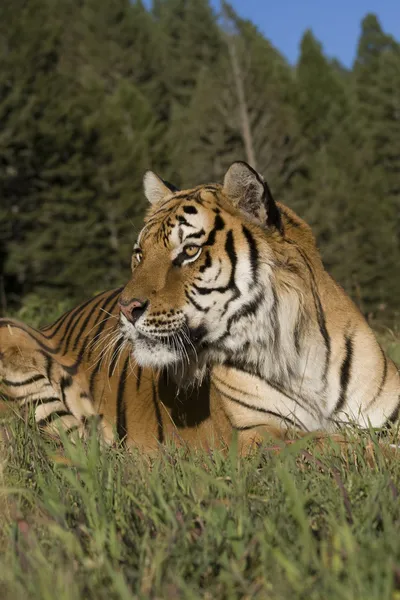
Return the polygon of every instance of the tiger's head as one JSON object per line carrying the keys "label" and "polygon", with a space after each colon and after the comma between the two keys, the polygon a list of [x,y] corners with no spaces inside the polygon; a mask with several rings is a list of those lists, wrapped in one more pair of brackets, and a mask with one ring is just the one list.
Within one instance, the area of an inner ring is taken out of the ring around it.
{"label": "tiger's head", "polygon": [[[222,352],[233,353],[248,343],[249,327],[256,322],[253,317],[261,302],[267,311],[273,311],[276,301],[274,287],[267,284],[276,258],[271,243],[278,243],[282,236],[281,213],[262,177],[244,162],[234,162],[226,173],[223,185],[202,185],[190,190],[178,191],[150,171],[144,176],[144,192],[151,205],[133,251],[132,262],[132,277],[120,296],[120,326],[125,338],[132,342],[135,358],[140,366],[162,367],[176,363],[189,362]],[[230,335],[235,328],[237,335]]]}

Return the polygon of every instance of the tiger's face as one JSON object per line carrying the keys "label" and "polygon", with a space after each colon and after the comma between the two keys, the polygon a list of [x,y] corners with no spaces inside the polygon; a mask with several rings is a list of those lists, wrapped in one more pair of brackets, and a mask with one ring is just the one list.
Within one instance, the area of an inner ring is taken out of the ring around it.
{"label": "tiger's face", "polygon": [[138,363],[143,366],[161,367],[185,361],[189,363],[224,345],[234,350],[229,334],[232,324],[240,320],[241,316],[251,313],[252,308],[264,292],[263,283],[273,256],[267,235],[278,235],[281,227],[279,212],[260,176],[244,163],[234,163],[225,177],[224,185],[205,185],[183,192],[173,191],[153,173],[148,172],[145,177],[145,194],[152,204],[133,251],[132,264],[132,277],[120,296],[120,325],[125,337],[132,342],[134,355]]}

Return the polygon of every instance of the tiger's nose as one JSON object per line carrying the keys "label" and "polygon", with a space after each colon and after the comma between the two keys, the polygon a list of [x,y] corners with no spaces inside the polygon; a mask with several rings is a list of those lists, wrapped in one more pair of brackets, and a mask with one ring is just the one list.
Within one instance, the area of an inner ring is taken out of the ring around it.
{"label": "tiger's nose", "polygon": [[147,300],[133,299],[126,302],[121,298],[119,300],[119,307],[121,312],[130,322],[134,324],[144,313],[147,308],[149,301]]}

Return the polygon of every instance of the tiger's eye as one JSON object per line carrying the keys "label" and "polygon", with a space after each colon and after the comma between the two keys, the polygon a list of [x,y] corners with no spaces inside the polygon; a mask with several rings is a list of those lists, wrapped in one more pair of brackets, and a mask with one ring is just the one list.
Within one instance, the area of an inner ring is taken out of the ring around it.
{"label": "tiger's eye", "polygon": [[199,250],[199,246],[193,245],[189,245],[184,248],[185,253],[189,258],[194,257]]}

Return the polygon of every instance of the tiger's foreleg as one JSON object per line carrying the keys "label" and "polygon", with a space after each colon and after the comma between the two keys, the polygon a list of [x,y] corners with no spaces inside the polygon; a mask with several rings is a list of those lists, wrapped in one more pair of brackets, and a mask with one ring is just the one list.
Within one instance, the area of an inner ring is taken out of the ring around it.
{"label": "tiger's foreleg", "polygon": [[76,432],[80,435],[85,435],[89,418],[95,414],[84,373],[74,372],[73,366],[61,363],[60,359],[40,333],[16,322],[8,320],[0,320],[0,394],[5,397],[9,404],[20,412],[31,408],[34,412],[35,420],[39,427],[48,434],[57,435],[60,427],[67,433]]}

